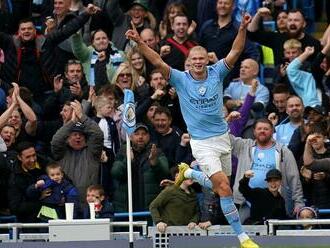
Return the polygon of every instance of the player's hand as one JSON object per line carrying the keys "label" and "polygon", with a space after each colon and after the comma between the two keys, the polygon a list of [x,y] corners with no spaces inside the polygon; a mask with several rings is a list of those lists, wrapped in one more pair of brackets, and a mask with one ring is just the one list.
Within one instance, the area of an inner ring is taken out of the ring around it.
{"label": "player's hand", "polygon": [[216,54],[214,53],[216,52],[209,52],[208,54],[208,58],[211,63],[215,63],[218,62],[218,58]]}

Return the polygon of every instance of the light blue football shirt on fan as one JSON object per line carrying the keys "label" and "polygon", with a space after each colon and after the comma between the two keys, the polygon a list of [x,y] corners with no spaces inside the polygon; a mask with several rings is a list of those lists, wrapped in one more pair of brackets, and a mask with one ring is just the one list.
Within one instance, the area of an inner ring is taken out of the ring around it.
{"label": "light blue football shirt on fan", "polygon": [[207,67],[207,78],[204,80],[197,80],[193,78],[189,71],[184,71],[184,72],[171,68],[169,81],[172,86],[175,87],[178,95],[182,114],[187,126],[188,131],[193,139],[204,139],[216,136],[221,135],[227,132],[228,128],[227,124],[224,118],[222,110],[223,106],[223,81],[230,70],[223,59],[215,64]]}
{"label": "light blue football shirt on fan", "polygon": [[249,185],[251,188],[267,188],[267,182],[265,181],[267,172],[272,169],[276,169],[276,162],[275,153],[276,155],[275,145],[272,146],[272,147],[264,149],[262,148],[256,147],[253,157],[253,163],[251,168],[254,172],[254,178],[253,176],[250,180]]}

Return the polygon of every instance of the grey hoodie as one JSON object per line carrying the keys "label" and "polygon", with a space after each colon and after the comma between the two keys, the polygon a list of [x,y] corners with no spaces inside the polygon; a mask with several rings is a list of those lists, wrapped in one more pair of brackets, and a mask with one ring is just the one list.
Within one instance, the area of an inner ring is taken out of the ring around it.
{"label": "grey hoodie", "polygon": [[[280,192],[285,200],[287,215],[292,216],[294,206],[295,207],[304,207],[303,192],[298,169],[295,159],[291,151],[287,147],[276,142],[275,144],[276,156],[276,169],[279,169],[282,173],[282,183]],[[253,162],[253,157],[256,146],[256,141],[251,139],[245,139],[231,135],[230,136],[232,147],[232,154],[238,158],[238,163],[235,181],[233,189],[234,193],[234,200],[236,204],[242,204],[246,201],[243,196],[238,189],[239,185],[239,181],[243,178],[245,171],[250,170]]]}

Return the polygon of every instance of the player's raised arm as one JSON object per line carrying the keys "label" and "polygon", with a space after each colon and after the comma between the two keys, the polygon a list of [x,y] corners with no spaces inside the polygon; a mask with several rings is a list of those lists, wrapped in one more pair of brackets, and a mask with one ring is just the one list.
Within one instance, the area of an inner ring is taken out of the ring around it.
{"label": "player's raised arm", "polygon": [[238,59],[243,50],[245,46],[246,36],[246,32],[248,24],[251,22],[251,16],[248,14],[244,14],[239,28],[238,33],[234,41],[231,49],[229,53],[226,57],[225,60],[228,66],[232,68]]}
{"label": "player's raised arm", "polygon": [[156,68],[161,70],[163,75],[166,79],[168,79],[170,71],[170,67],[162,60],[159,54],[152,49],[148,47],[148,45],[144,42],[143,41],[137,31],[133,24],[133,29],[128,30],[125,35],[126,35],[127,39],[129,39],[135,41],[138,45],[140,52],[145,56],[148,61],[153,64]]}

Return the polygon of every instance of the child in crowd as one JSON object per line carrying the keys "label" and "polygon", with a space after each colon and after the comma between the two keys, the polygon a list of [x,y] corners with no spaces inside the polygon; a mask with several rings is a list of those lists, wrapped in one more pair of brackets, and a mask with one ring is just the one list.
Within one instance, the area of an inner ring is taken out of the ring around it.
{"label": "child in crowd", "polygon": [[330,148],[326,145],[328,140],[326,126],[322,123],[312,125],[309,135],[307,136],[303,155],[303,159],[304,165],[300,171],[303,178],[302,183],[305,197],[307,201],[307,205],[312,205],[320,209],[322,208],[326,209],[330,207],[330,201],[329,197],[330,193],[329,176],[329,170],[327,170],[328,165],[327,163],[326,167],[318,166],[320,160],[330,158]]}
{"label": "child in crowd", "polygon": [[303,101],[304,106],[310,106],[321,105],[322,101],[321,95],[322,95],[320,90],[317,86],[316,82],[311,72],[306,71],[309,67],[307,62],[305,61],[314,54],[314,47],[307,46],[302,52],[302,45],[300,41],[293,39],[289,39],[284,44],[284,53],[286,58],[289,58],[290,62],[283,67],[282,70],[284,69],[294,93],[298,95]]}
{"label": "child in crowd", "polygon": [[38,181],[34,184],[30,185],[27,190],[27,195],[32,198],[39,198],[41,202],[42,206],[38,215],[41,220],[46,221],[50,219],[65,219],[65,209],[64,207],[65,203],[74,203],[74,218],[76,218],[78,214],[79,204],[79,194],[77,189],[69,180],[64,177],[63,171],[60,165],[56,163],[52,163],[46,167],[46,171],[47,175],[42,175]]}
{"label": "child in crowd", "polygon": [[254,177],[254,172],[251,170],[247,170],[244,175],[239,184],[239,190],[251,205],[251,209],[250,218],[247,219],[244,224],[263,224],[265,220],[270,219],[287,219],[286,215],[285,202],[279,191],[281,185],[282,179],[282,175],[280,171],[276,169],[271,169],[266,173],[267,188],[250,188],[249,184],[250,178]]}
{"label": "child in crowd", "polygon": [[[103,187],[100,185],[92,185],[87,188],[86,199],[87,203],[94,203],[95,209],[95,218],[113,218],[114,216],[114,211],[112,203],[110,203],[108,199],[106,199],[105,193]],[[87,204],[87,205],[84,209],[83,214],[83,218],[85,219],[89,219],[90,217],[90,213],[89,204]]]}
{"label": "child in crowd", "polygon": [[[166,230],[167,226],[171,226],[186,225],[189,229],[193,229],[198,222],[199,215],[197,198],[196,193],[192,190],[191,186],[193,183],[192,179],[186,179],[181,183],[180,187],[173,185],[166,187],[151,203],[149,207],[151,214],[153,220],[156,225],[159,232],[164,233]],[[171,170],[172,176],[175,177],[178,175],[178,167],[172,167]]]}
{"label": "child in crowd", "polygon": [[[302,220],[304,220],[317,219],[318,217],[317,211],[312,207],[304,207],[300,209],[297,214],[297,219]],[[306,230],[310,230],[315,228],[316,227],[320,228],[319,227],[317,224],[316,226],[311,224],[305,224],[301,226],[303,227],[302,228]]]}
{"label": "child in crowd", "polygon": [[96,111],[96,115],[94,119],[98,124],[104,135],[103,150],[102,163],[101,167],[100,180],[101,185],[103,186],[107,195],[111,197],[113,188],[114,188],[113,183],[111,179],[111,171],[115,156],[119,149],[120,145],[119,137],[115,121],[111,118],[111,114],[113,107],[108,98],[101,96],[97,96],[94,102],[94,106]]}

